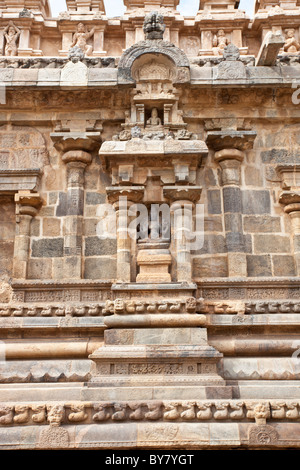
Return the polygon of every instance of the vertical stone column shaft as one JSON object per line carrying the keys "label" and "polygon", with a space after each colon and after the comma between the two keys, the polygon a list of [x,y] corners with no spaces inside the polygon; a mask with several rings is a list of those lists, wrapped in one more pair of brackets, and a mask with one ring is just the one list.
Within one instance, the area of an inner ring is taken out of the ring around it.
{"label": "vertical stone column shaft", "polygon": [[104,33],[105,27],[104,25],[102,26],[97,26],[94,35],[94,42],[93,55],[105,55],[104,46]]}
{"label": "vertical stone column shaft", "polygon": [[117,282],[131,282],[131,239],[128,232],[128,206],[120,202],[117,202],[113,205],[116,211],[117,233]]}
{"label": "vertical stone column shaft", "polygon": [[[291,219],[292,231],[293,248],[295,261],[297,272],[297,276],[300,276],[300,202],[287,204],[284,209],[286,213],[288,213]],[[300,194],[299,196],[299,201],[300,201]]]}
{"label": "vertical stone column shaft", "polygon": [[40,195],[33,193],[29,193],[21,191],[15,195],[16,209],[17,220],[14,247],[13,272],[13,277],[16,279],[26,279],[27,275],[27,271],[30,249],[30,228],[32,219],[37,215],[41,202]]}
{"label": "vertical stone column shaft", "polygon": [[30,47],[30,27],[22,27],[19,41],[18,54],[20,56],[32,55],[31,54],[32,50]]}
{"label": "vertical stone column shaft", "polygon": [[84,174],[87,165],[91,163],[92,158],[90,154],[85,151],[67,151],[63,156],[63,160],[67,167],[67,208],[64,229],[64,277],[79,279],[82,277],[82,246],[83,224],[84,198]]}
{"label": "vertical stone column shaft", "polygon": [[241,184],[240,167],[244,157],[244,153],[236,149],[225,149],[215,153],[215,159],[219,164],[222,170],[223,202],[223,207],[227,249],[228,255],[228,277],[247,277],[247,267],[245,249],[245,240],[243,232],[242,217],[242,201],[240,185]]}
{"label": "vertical stone column shaft", "polygon": [[176,201],[171,207],[174,217],[174,237],[177,265],[177,282],[192,282],[192,267],[190,247],[190,224],[192,220],[193,214],[192,215],[194,205],[188,200],[183,200],[179,201]]}

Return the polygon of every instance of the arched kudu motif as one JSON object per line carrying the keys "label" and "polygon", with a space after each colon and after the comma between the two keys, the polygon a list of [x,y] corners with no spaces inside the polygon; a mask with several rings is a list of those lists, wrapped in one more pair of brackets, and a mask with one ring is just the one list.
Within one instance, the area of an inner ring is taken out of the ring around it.
{"label": "arched kudu motif", "polygon": [[[163,32],[161,29],[161,22],[157,22],[159,28],[158,35],[159,39],[154,39],[153,22],[151,24],[151,36],[147,32],[147,23],[149,21],[149,14],[145,18],[144,28],[146,39],[135,44],[125,51],[120,60],[118,71],[118,83],[123,85],[128,84],[134,84],[135,80],[132,74],[132,68],[135,61],[142,56],[146,54],[159,55],[165,56],[173,62],[177,72],[174,80],[174,84],[178,83],[188,83],[190,80],[190,63],[185,53],[173,44],[162,39]],[[157,12],[153,12],[151,18],[156,14],[159,15]]]}

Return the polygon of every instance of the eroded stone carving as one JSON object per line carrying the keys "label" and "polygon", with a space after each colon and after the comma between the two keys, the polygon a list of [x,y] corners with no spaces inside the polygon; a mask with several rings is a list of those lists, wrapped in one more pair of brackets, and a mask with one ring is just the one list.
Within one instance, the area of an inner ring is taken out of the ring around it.
{"label": "eroded stone carving", "polygon": [[273,445],[277,443],[279,437],[277,432],[272,426],[266,425],[261,425],[257,426],[252,426],[249,430],[248,434],[249,442],[250,445],[259,445],[264,446]]}
{"label": "eroded stone carving", "polygon": [[145,17],[143,29],[145,34],[145,38],[149,40],[158,39],[163,39],[163,37],[166,27],[164,23],[164,16],[156,11],[151,11],[153,12],[148,13]]}
{"label": "eroded stone carving", "polygon": [[213,39],[213,51],[215,55],[223,55],[224,50],[227,45],[228,47],[229,42],[228,38],[227,38],[225,33],[224,30],[219,30]]}
{"label": "eroded stone carving", "polygon": [[196,401],[191,400],[183,401],[145,401],[101,402],[94,404],[87,402],[50,405],[46,404],[18,404],[14,406],[3,404],[0,411],[0,425],[9,425],[20,426],[30,424],[43,425],[47,420],[52,428],[58,428],[63,424],[82,423],[105,422],[111,420],[116,422],[133,421],[156,421],[160,420],[190,422],[214,420],[218,421],[223,420],[238,421],[256,419],[255,429],[267,425],[258,421],[264,419],[287,421],[285,420],[297,420],[299,416],[299,403],[291,401],[274,401],[262,403],[256,402],[245,402],[236,400],[220,401]]}
{"label": "eroded stone carving", "polygon": [[289,53],[295,53],[299,52],[300,48],[300,43],[296,40],[295,35],[295,29],[291,28],[286,31],[286,39],[285,43],[283,47],[284,52]]}
{"label": "eroded stone carving", "polygon": [[18,54],[18,42],[21,32],[19,28],[11,21],[10,21],[8,25],[4,30],[5,44],[5,48],[4,50],[5,56],[17,56]]}
{"label": "eroded stone carving", "polygon": [[246,68],[242,61],[240,61],[240,53],[238,48],[234,44],[230,44],[223,49],[223,55],[224,61],[219,64],[217,68],[217,74],[216,79],[246,79]]}
{"label": "eroded stone carving", "polygon": [[90,56],[92,52],[93,48],[92,46],[88,45],[88,40],[93,36],[96,28],[92,28],[89,32],[86,31],[86,27],[83,23],[79,23],[77,28],[77,32],[75,33],[73,37],[73,41],[71,45],[71,48],[77,47],[77,48],[82,50],[86,56]]}

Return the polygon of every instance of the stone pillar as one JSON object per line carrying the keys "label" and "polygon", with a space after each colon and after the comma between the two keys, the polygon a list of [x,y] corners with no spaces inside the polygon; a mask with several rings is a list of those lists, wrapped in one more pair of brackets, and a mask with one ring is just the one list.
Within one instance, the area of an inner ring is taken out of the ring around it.
{"label": "stone pillar", "polygon": [[73,41],[74,29],[74,25],[68,25],[60,24],[59,26],[59,30],[62,35],[62,47],[60,51],[59,49],[59,55],[62,56],[67,56],[70,48]]}
{"label": "stone pillar", "polygon": [[29,56],[32,54],[32,50],[30,47],[30,26],[26,27],[24,25],[21,30],[21,35],[20,35],[18,51],[18,56]]}
{"label": "stone pillar", "polygon": [[133,27],[124,27],[125,33],[125,50],[132,46],[134,43],[135,45],[135,31]]}
{"label": "stone pillar", "polygon": [[62,158],[67,167],[67,202],[64,232],[64,278],[68,278],[81,279],[82,275],[82,245],[83,223],[84,199],[84,175],[86,166],[90,164],[92,160],[91,154],[84,151],[76,150],[72,150],[65,153]]}
{"label": "stone pillar", "polygon": [[141,24],[137,23],[136,25],[135,23],[135,43],[137,43],[144,40],[144,37],[143,24]]}
{"label": "stone pillar", "polygon": [[96,29],[94,35],[94,40],[93,55],[96,56],[104,56],[106,55],[106,51],[104,51],[104,37],[105,25],[98,25],[100,26],[96,26]]}
{"label": "stone pillar", "polygon": [[27,191],[19,191],[15,196],[17,220],[14,247],[13,272],[13,277],[16,279],[26,279],[27,275],[27,269],[29,257],[30,243],[30,229],[32,218],[36,216],[41,205],[41,199],[38,193],[31,193]]}
{"label": "stone pillar", "polygon": [[228,277],[247,277],[247,266],[245,248],[245,243],[242,226],[242,202],[240,185],[241,183],[240,166],[244,158],[244,153],[236,149],[226,149],[215,152],[215,161],[218,162],[222,170],[223,202],[223,207],[228,257]]}
{"label": "stone pillar", "polygon": [[116,212],[117,234],[117,283],[131,282],[131,240],[128,234],[128,204],[126,209],[123,204],[118,201],[114,205]]}
{"label": "stone pillar", "polygon": [[171,209],[173,213],[174,221],[174,233],[177,268],[177,282],[192,282],[192,268],[190,244],[190,236],[189,221],[192,220],[192,214],[194,205],[189,200],[176,201],[172,206]]}
{"label": "stone pillar", "polygon": [[131,282],[131,256],[132,258],[131,246],[132,240],[128,232],[128,227],[130,219],[128,215],[128,211],[131,205],[141,201],[144,194],[144,186],[129,187],[131,186],[125,187],[117,186],[115,187],[110,187],[106,188],[109,203],[112,204],[116,211],[117,237],[117,283],[127,283]]}
{"label": "stone pillar", "polygon": [[284,192],[280,195],[279,202],[285,206],[284,211],[290,216],[291,220],[292,232],[291,236],[293,241],[293,249],[297,272],[297,276],[300,276],[300,192],[288,192]]}
{"label": "stone pillar", "polygon": [[194,186],[177,186],[179,187],[164,186],[164,195],[171,205],[171,210],[173,215],[174,225],[174,232],[172,236],[175,248],[176,264],[176,277],[178,282],[192,282],[192,271],[191,246],[191,227],[193,219],[193,212],[196,202],[200,199],[202,188]]}

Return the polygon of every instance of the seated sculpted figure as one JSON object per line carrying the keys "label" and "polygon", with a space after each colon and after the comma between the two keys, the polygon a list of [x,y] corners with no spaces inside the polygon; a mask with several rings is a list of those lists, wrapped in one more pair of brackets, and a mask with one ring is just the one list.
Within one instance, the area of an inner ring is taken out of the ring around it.
{"label": "seated sculpted figure", "polygon": [[87,56],[91,55],[92,50],[92,46],[87,44],[88,39],[89,39],[94,35],[95,29],[94,27],[90,32],[87,32],[85,27],[83,23],[79,23],[77,30],[73,37],[73,42],[71,46],[71,48],[76,46],[77,47],[81,49]]}
{"label": "seated sculpted figure", "polygon": [[5,38],[6,42],[5,49],[5,56],[17,56],[18,50],[17,42],[21,33],[21,32],[11,21],[8,26],[5,28],[4,33]]}
{"label": "seated sculpted figure", "polygon": [[229,41],[225,34],[224,30],[219,30],[216,36],[214,37],[213,42],[213,47],[216,48],[217,51],[219,55],[222,55],[225,47],[229,44]]}
{"label": "seated sculpted figure", "polygon": [[158,116],[158,112],[157,108],[153,108],[151,113],[151,117],[147,120],[147,125],[154,127],[160,126],[162,125],[162,121],[161,120]]}
{"label": "seated sculpted figure", "polygon": [[290,53],[295,53],[299,51],[300,49],[300,45],[298,41],[296,40],[295,35],[295,31],[294,29],[290,29],[286,31],[286,35],[287,37],[283,48],[285,52]]}

